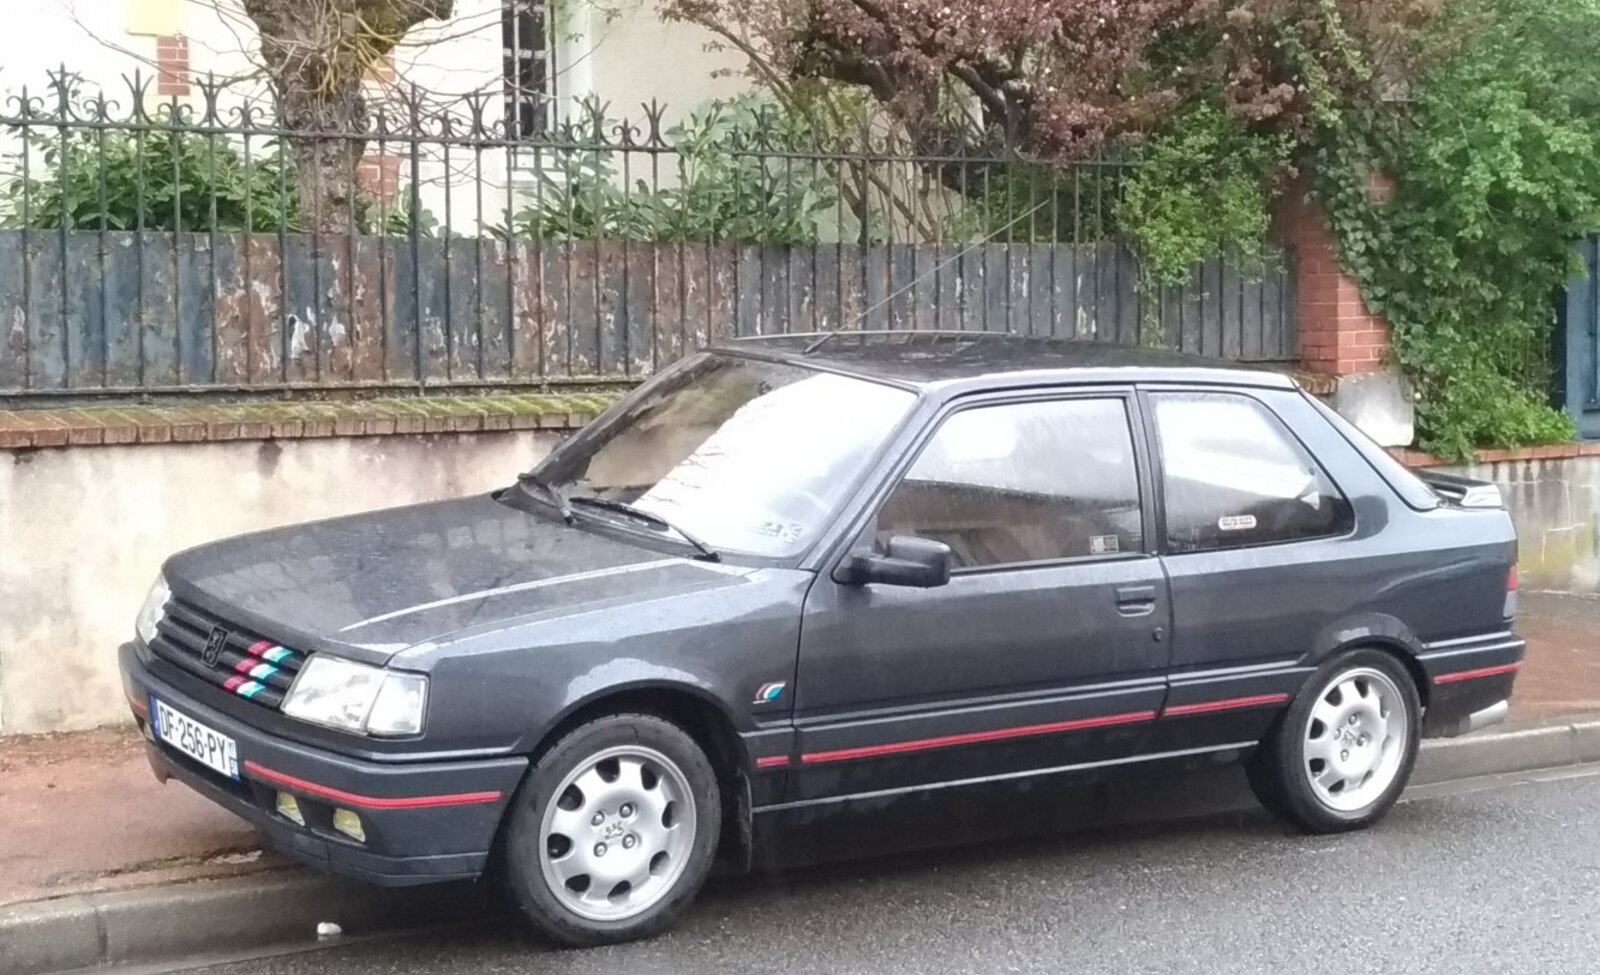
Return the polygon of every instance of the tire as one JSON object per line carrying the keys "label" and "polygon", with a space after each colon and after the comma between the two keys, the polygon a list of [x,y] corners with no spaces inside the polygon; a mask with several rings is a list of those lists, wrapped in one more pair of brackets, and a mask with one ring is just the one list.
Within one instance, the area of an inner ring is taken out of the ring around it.
{"label": "tire", "polygon": [[695,898],[711,868],[721,830],[721,798],[717,776],[703,749],[682,728],[653,715],[631,713],[599,717],[566,734],[538,760],[514,801],[500,865],[514,901],[536,931],[561,946],[587,947],[645,938],[670,926]]}
{"label": "tire", "polygon": [[1406,786],[1415,763],[1420,739],[1421,707],[1415,683],[1402,664],[1383,651],[1360,649],[1341,654],[1321,665],[1256,750],[1247,767],[1250,783],[1262,805],[1279,817],[1310,833],[1323,834],[1366,828],[1386,815]]}

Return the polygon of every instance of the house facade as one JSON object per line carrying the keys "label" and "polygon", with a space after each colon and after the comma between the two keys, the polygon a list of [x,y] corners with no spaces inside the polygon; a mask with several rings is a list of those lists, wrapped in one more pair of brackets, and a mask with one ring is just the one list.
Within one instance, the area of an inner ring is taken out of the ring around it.
{"label": "house facade", "polygon": [[[370,99],[392,134],[406,128],[409,109],[401,92],[417,91],[430,134],[440,134],[448,117],[454,132],[466,133],[476,118],[498,140],[504,131],[532,146],[590,100],[606,106],[608,116],[640,121],[647,103],[664,105],[659,122],[666,127],[709,100],[728,98],[747,89],[742,55],[719,47],[711,33],[698,26],[662,20],[658,0],[626,0],[618,6],[590,0],[567,4],[540,0],[456,0],[453,19],[415,28],[369,81]],[[237,127],[245,104],[254,106],[254,125],[271,126],[270,95],[256,60],[257,33],[238,0],[46,0],[0,37],[0,115],[15,115],[25,94],[48,113],[58,97],[49,80],[64,70],[80,96],[104,95],[113,122],[130,118],[134,77],[145,80],[145,109],[177,104],[203,117],[208,83],[218,85],[217,107],[225,128]],[[432,140],[420,147],[416,180],[421,201],[439,220],[462,230],[500,218],[507,202],[534,191],[539,154],[525,148],[456,151],[450,160]],[[361,176],[370,188],[391,194],[413,177],[410,143],[380,139],[369,144]],[[15,136],[0,136],[0,153],[15,155]],[[268,140],[255,136],[258,157]]]}

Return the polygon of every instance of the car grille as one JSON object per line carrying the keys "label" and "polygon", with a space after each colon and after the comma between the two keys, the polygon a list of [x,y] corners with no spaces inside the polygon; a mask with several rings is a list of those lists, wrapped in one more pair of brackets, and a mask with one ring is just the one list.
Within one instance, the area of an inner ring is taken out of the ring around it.
{"label": "car grille", "polygon": [[[237,628],[190,604],[175,599],[169,601],[150,649],[159,657],[183,669],[194,676],[252,702],[274,708],[279,707],[305,659],[304,655]],[[213,662],[207,661],[207,650],[214,632],[218,633]]]}

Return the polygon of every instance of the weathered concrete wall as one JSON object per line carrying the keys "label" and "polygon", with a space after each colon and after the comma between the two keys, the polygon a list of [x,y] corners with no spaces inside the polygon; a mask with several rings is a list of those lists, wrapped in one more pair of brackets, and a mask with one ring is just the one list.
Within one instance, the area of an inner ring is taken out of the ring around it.
{"label": "weathered concrete wall", "polygon": [[1520,581],[1523,588],[1589,592],[1600,591],[1600,457],[1586,457],[1510,461],[1446,468],[1456,473],[1494,482],[1501,487],[1520,534]]}
{"label": "weathered concrete wall", "polygon": [[193,444],[77,447],[0,453],[0,734],[80,729],[128,719],[115,666],[115,648],[130,637],[135,614],[162,560],[172,552],[210,540],[269,527],[376,508],[483,491],[509,483],[557,442],[551,433],[506,432],[465,435],[365,437]]}

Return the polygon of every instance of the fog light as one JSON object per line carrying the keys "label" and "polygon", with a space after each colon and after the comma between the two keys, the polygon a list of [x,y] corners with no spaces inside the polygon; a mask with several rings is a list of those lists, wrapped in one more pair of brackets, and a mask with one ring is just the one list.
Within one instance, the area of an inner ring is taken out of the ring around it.
{"label": "fog light", "polygon": [[346,809],[336,809],[333,814],[332,823],[335,829],[355,840],[364,843],[366,839],[363,826],[359,817],[356,813]]}
{"label": "fog light", "polygon": [[276,809],[279,814],[299,826],[305,826],[304,816],[294,796],[284,792],[278,792],[276,796]]}

